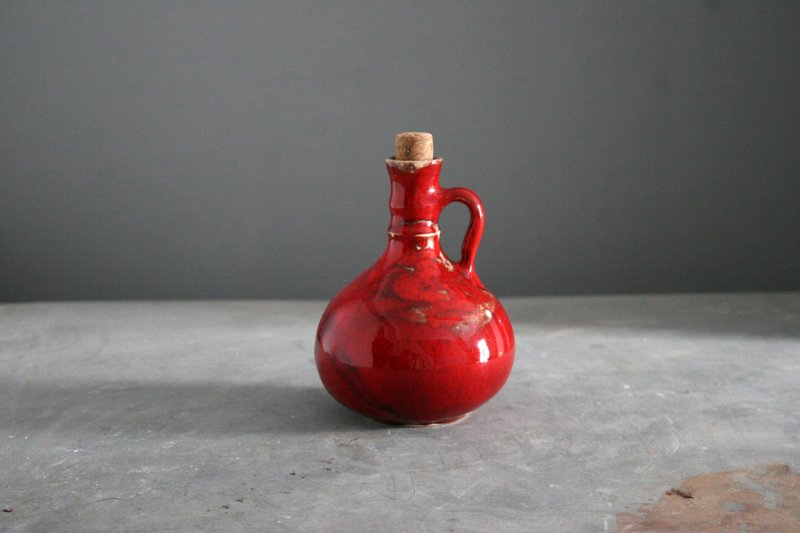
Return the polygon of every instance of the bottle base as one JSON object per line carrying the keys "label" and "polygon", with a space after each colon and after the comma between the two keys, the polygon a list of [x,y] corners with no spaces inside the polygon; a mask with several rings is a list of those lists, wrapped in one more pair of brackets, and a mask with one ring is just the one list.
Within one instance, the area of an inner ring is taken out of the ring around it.
{"label": "bottle base", "polygon": [[372,419],[387,425],[409,428],[431,428],[455,425],[466,420],[470,416],[471,412],[455,417],[427,423],[407,423],[375,418]]}

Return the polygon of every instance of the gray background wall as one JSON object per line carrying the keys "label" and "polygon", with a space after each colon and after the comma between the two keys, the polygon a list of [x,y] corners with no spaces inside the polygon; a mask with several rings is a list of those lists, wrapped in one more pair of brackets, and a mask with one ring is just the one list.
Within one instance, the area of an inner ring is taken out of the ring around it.
{"label": "gray background wall", "polygon": [[[487,285],[500,295],[662,291],[800,289],[800,3],[703,1],[675,2],[207,2],[0,2],[0,299],[7,301],[53,299],[246,297],[329,297],[379,255],[385,245],[388,181],[383,165],[398,130],[426,130],[435,133],[438,154],[444,157],[443,185],[475,188],[486,204],[488,224],[477,267]],[[458,205],[443,217],[445,249],[456,255],[467,212]]]}

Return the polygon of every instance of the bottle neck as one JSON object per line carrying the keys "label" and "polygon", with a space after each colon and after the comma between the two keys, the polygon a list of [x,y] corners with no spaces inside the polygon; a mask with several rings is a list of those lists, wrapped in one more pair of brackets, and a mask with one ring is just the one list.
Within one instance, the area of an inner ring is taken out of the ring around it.
{"label": "bottle neck", "polygon": [[408,253],[424,253],[439,257],[441,253],[438,220],[444,204],[439,183],[442,160],[438,160],[414,162],[387,160],[387,167],[391,182],[389,205],[391,216],[388,231],[387,259],[392,260]]}
{"label": "bottle neck", "polygon": [[389,205],[391,216],[388,230],[390,237],[400,237],[427,238],[435,236],[438,242],[438,219],[443,206],[443,201],[439,182],[442,160],[438,160],[414,162],[387,160],[387,167],[391,182]]}

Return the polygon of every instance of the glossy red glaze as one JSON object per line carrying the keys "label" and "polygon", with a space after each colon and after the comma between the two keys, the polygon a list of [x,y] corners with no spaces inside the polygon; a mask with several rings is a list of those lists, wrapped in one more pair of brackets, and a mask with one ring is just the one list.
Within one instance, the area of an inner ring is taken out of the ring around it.
{"label": "glossy red glaze", "polygon": [[[398,424],[429,424],[453,421],[480,406],[500,390],[510,373],[514,357],[514,336],[508,316],[497,298],[485,289],[474,271],[474,259],[484,228],[484,209],[476,194],[465,188],[441,188],[438,183],[442,159],[423,162],[386,161],[391,180],[389,240],[387,248],[378,261],[354,280],[331,301],[321,319],[317,332],[315,353],[318,370],[324,386],[342,404],[373,419]],[[443,208],[451,202],[462,202],[470,208],[471,220],[463,243],[461,261],[454,263],[440,249],[438,219]]]}

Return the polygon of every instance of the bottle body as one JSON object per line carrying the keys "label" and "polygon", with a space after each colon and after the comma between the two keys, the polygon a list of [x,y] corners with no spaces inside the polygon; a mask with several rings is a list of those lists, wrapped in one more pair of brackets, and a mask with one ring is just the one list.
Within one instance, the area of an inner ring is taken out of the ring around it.
{"label": "bottle body", "polygon": [[[500,390],[510,373],[514,356],[514,337],[509,318],[498,299],[485,289],[472,268],[474,254],[483,226],[483,213],[478,200],[470,205],[473,193],[464,189],[441,189],[438,184],[441,159],[413,165],[389,160],[387,164],[392,181],[391,212],[388,247],[379,259],[345,288],[330,302],[321,319],[316,337],[315,358],[324,387],[342,404],[373,419],[400,424],[429,424],[453,421],[478,407]],[[467,202],[473,215],[460,262],[450,262],[439,245],[438,216],[442,209],[453,200]]]}

